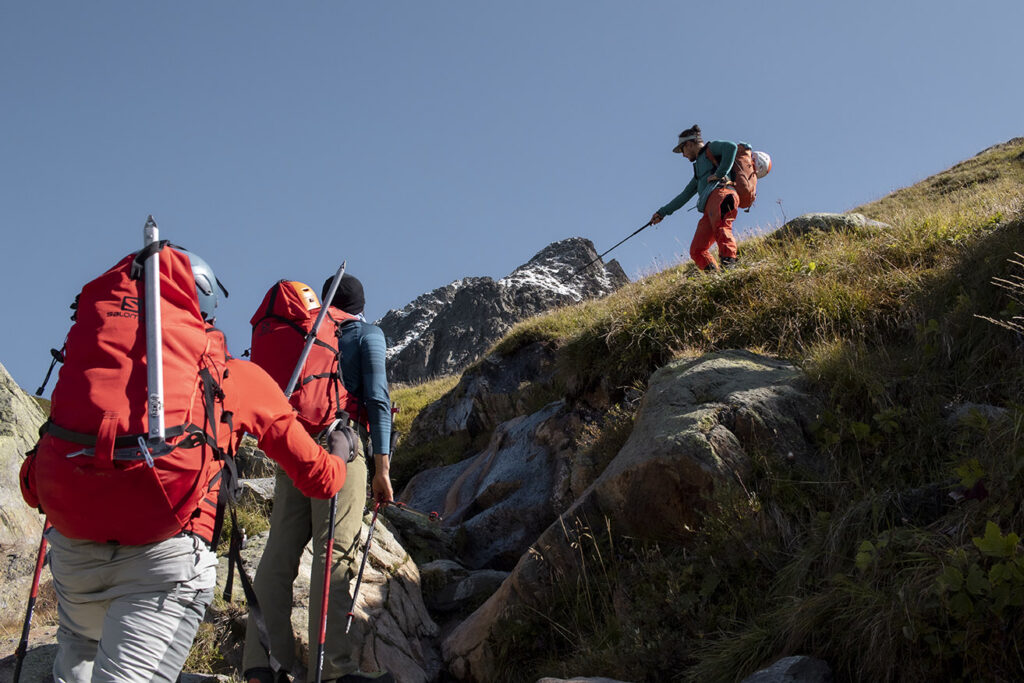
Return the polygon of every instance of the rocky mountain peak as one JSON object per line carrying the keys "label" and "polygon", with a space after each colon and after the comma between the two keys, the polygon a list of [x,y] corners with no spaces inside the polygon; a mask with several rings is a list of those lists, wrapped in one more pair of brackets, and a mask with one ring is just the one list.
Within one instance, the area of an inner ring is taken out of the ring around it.
{"label": "rocky mountain peak", "polygon": [[592,241],[579,237],[573,237],[550,244],[508,275],[496,281],[489,277],[466,277],[421,295],[401,309],[389,311],[378,323],[388,339],[388,364],[390,380],[397,382],[416,382],[432,377],[458,372],[477,359],[519,321],[549,309],[609,294],[628,282],[628,278],[617,261],[597,262],[574,277],[575,272],[598,256]]}

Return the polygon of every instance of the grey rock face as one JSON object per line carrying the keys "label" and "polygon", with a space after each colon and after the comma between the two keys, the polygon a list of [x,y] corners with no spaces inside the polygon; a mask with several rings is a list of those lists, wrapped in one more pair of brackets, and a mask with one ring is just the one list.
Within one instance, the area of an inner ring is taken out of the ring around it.
{"label": "grey rock face", "polygon": [[[428,614],[421,595],[419,570],[398,541],[378,518],[362,583],[354,611],[353,631],[365,634],[359,656],[361,668],[366,671],[388,670],[399,680],[420,683],[436,680],[441,668],[436,639],[440,631]],[[307,625],[312,551],[307,544],[293,588],[292,627],[301,650],[307,650]],[[242,554],[250,576],[254,575],[265,546],[269,531],[249,540]],[[227,575],[227,558],[222,556],[218,574],[218,593],[222,593]],[[365,517],[360,543],[362,549],[370,527]],[[241,586],[236,577],[235,595],[241,595]]]}
{"label": "grey rock face", "polygon": [[861,214],[857,213],[840,214],[836,213],[809,213],[792,219],[777,230],[769,235],[770,238],[795,237],[806,235],[814,231],[831,232],[843,231],[856,232],[871,232],[890,229],[891,225],[869,219]]}
{"label": "grey rock face", "polygon": [[2,365],[0,365],[0,547],[10,552],[14,549],[31,553],[38,545],[43,523],[42,516],[26,505],[20,493],[19,472],[26,452],[34,446],[38,438],[38,430],[47,417],[38,403],[20,388]]}
{"label": "grey rock face", "polygon": [[499,425],[485,451],[453,465],[424,471],[414,477],[399,497],[412,508],[441,511],[442,526],[457,528],[463,540],[459,559],[469,568],[510,569],[539,533],[555,519],[554,490],[562,457],[542,438],[544,424],[558,418],[566,407],[562,401],[553,403],[534,414],[513,419]]}
{"label": "grey rock face", "polygon": [[258,448],[255,437],[247,434],[240,440],[235,457],[235,461],[238,472],[240,478],[275,478],[277,465]]}
{"label": "grey rock face", "polygon": [[537,381],[542,374],[550,371],[554,361],[554,351],[546,345],[538,342],[520,349],[510,357],[488,356],[476,367],[464,374],[456,387],[446,395],[425,408],[416,418],[407,437],[402,440],[400,447],[411,447],[464,431],[471,437],[490,432],[499,424],[523,413],[523,406],[516,404],[521,386]]}
{"label": "grey rock face", "polygon": [[[53,680],[53,666],[57,649],[56,640],[57,626],[53,624],[37,624],[34,620],[19,679],[24,683],[48,683]],[[16,659],[15,655],[11,654],[0,659],[0,681],[12,681]],[[16,633],[12,633],[10,637],[0,639],[0,652],[5,654],[14,652],[20,642],[20,628]],[[25,609],[24,597],[20,609]]]}
{"label": "grey rock face", "polygon": [[487,277],[467,277],[422,295],[400,310],[391,310],[377,323],[385,333],[388,343],[388,363],[390,380],[397,382],[414,382],[459,371],[480,357],[517,322],[551,308],[606,295],[630,281],[617,262],[597,263],[573,278],[573,273],[596,257],[597,253],[590,241],[576,237],[551,244],[507,276],[496,281]]}
{"label": "grey rock face", "polygon": [[238,481],[241,488],[239,496],[239,502],[269,507],[273,502],[275,490],[275,477],[265,477],[254,479],[242,479]]}
{"label": "grey rock face", "polygon": [[470,571],[458,563],[450,560],[437,560],[419,567],[425,603],[430,611],[443,612],[461,612],[466,613],[477,607],[493,594],[509,573],[497,570],[482,570]]}
{"label": "grey rock face", "polygon": [[780,659],[770,666],[755,673],[744,679],[741,683],[831,683],[833,679],[831,670],[827,663],[822,660],[805,656],[791,656]]}
{"label": "grey rock face", "polygon": [[460,680],[490,681],[495,675],[496,658],[490,640],[503,615],[517,608],[545,609],[554,576],[569,582],[578,572],[573,528],[586,529],[608,518],[617,533],[656,540],[685,538],[702,523],[702,516],[717,496],[743,496],[743,480],[751,474],[753,451],[784,466],[820,469],[806,428],[819,410],[816,401],[801,389],[801,372],[785,362],[743,351],[727,351],[669,364],[652,375],[629,439],[612,462],[568,510],[534,541],[496,593],[456,628],[443,642],[444,657],[450,672]]}

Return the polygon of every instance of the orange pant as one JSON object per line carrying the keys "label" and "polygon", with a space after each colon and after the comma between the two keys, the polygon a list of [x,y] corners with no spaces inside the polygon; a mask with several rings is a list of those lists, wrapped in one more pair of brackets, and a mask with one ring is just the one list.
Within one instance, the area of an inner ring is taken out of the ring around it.
{"label": "orange pant", "polygon": [[[739,198],[735,190],[728,187],[717,187],[708,197],[703,215],[699,222],[690,247],[690,256],[702,271],[710,266],[716,268],[718,267],[710,252],[711,245],[717,242],[720,257],[728,257],[735,258],[737,254],[737,246],[732,233],[732,225],[738,213]],[[726,208],[731,210],[723,211],[723,202]]]}

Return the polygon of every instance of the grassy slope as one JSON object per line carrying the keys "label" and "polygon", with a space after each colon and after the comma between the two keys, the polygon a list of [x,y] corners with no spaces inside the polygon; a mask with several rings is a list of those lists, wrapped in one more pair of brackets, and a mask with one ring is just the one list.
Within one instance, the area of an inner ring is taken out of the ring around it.
{"label": "grassy slope", "polygon": [[[653,545],[583,529],[580,547],[585,583],[566,587],[551,617],[523,615],[510,621],[504,647],[525,679],[584,671],[631,680],[735,680],[782,654],[801,653],[824,657],[842,680],[1014,679],[1023,669],[1024,562],[1012,532],[1024,529],[1020,495],[1024,459],[1021,339],[977,316],[1007,319],[1021,310],[991,279],[1015,272],[1007,259],[1024,244],[1024,140],[1017,139],[857,210],[893,226],[888,231],[822,234],[789,240],[753,239],[741,245],[742,268],[707,278],[688,264],[665,270],[599,301],[561,309],[519,324],[494,350],[506,354],[535,340],[549,340],[560,348],[557,382],[577,398],[599,390],[614,401],[671,358],[738,346],[785,357],[801,365],[828,405],[816,436],[835,466],[826,480],[811,482],[771,470],[765,459],[749,499],[727,502],[688,548]],[[1006,407],[1008,418],[994,421],[975,411],[957,426],[945,419],[946,405],[966,401]],[[611,420],[609,428],[622,432],[622,420]],[[947,493],[967,494],[958,504]]]}

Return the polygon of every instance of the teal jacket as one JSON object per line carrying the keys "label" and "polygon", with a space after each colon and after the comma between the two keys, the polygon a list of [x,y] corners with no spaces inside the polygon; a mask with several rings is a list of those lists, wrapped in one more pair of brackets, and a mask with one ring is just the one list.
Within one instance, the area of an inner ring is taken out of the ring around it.
{"label": "teal jacket", "polygon": [[[727,178],[732,169],[738,150],[737,144],[729,141],[711,141],[701,149],[696,159],[693,163],[694,176],[680,194],[667,204],[658,210],[659,215],[666,216],[670,215],[687,203],[694,195],[698,196],[697,208],[700,212],[704,212],[707,198],[714,189],[719,185],[718,181],[709,183],[708,179],[712,176]],[[713,156],[719,159],[721,163],[716,168],[707,156],[705,150],[709,146]]]}

